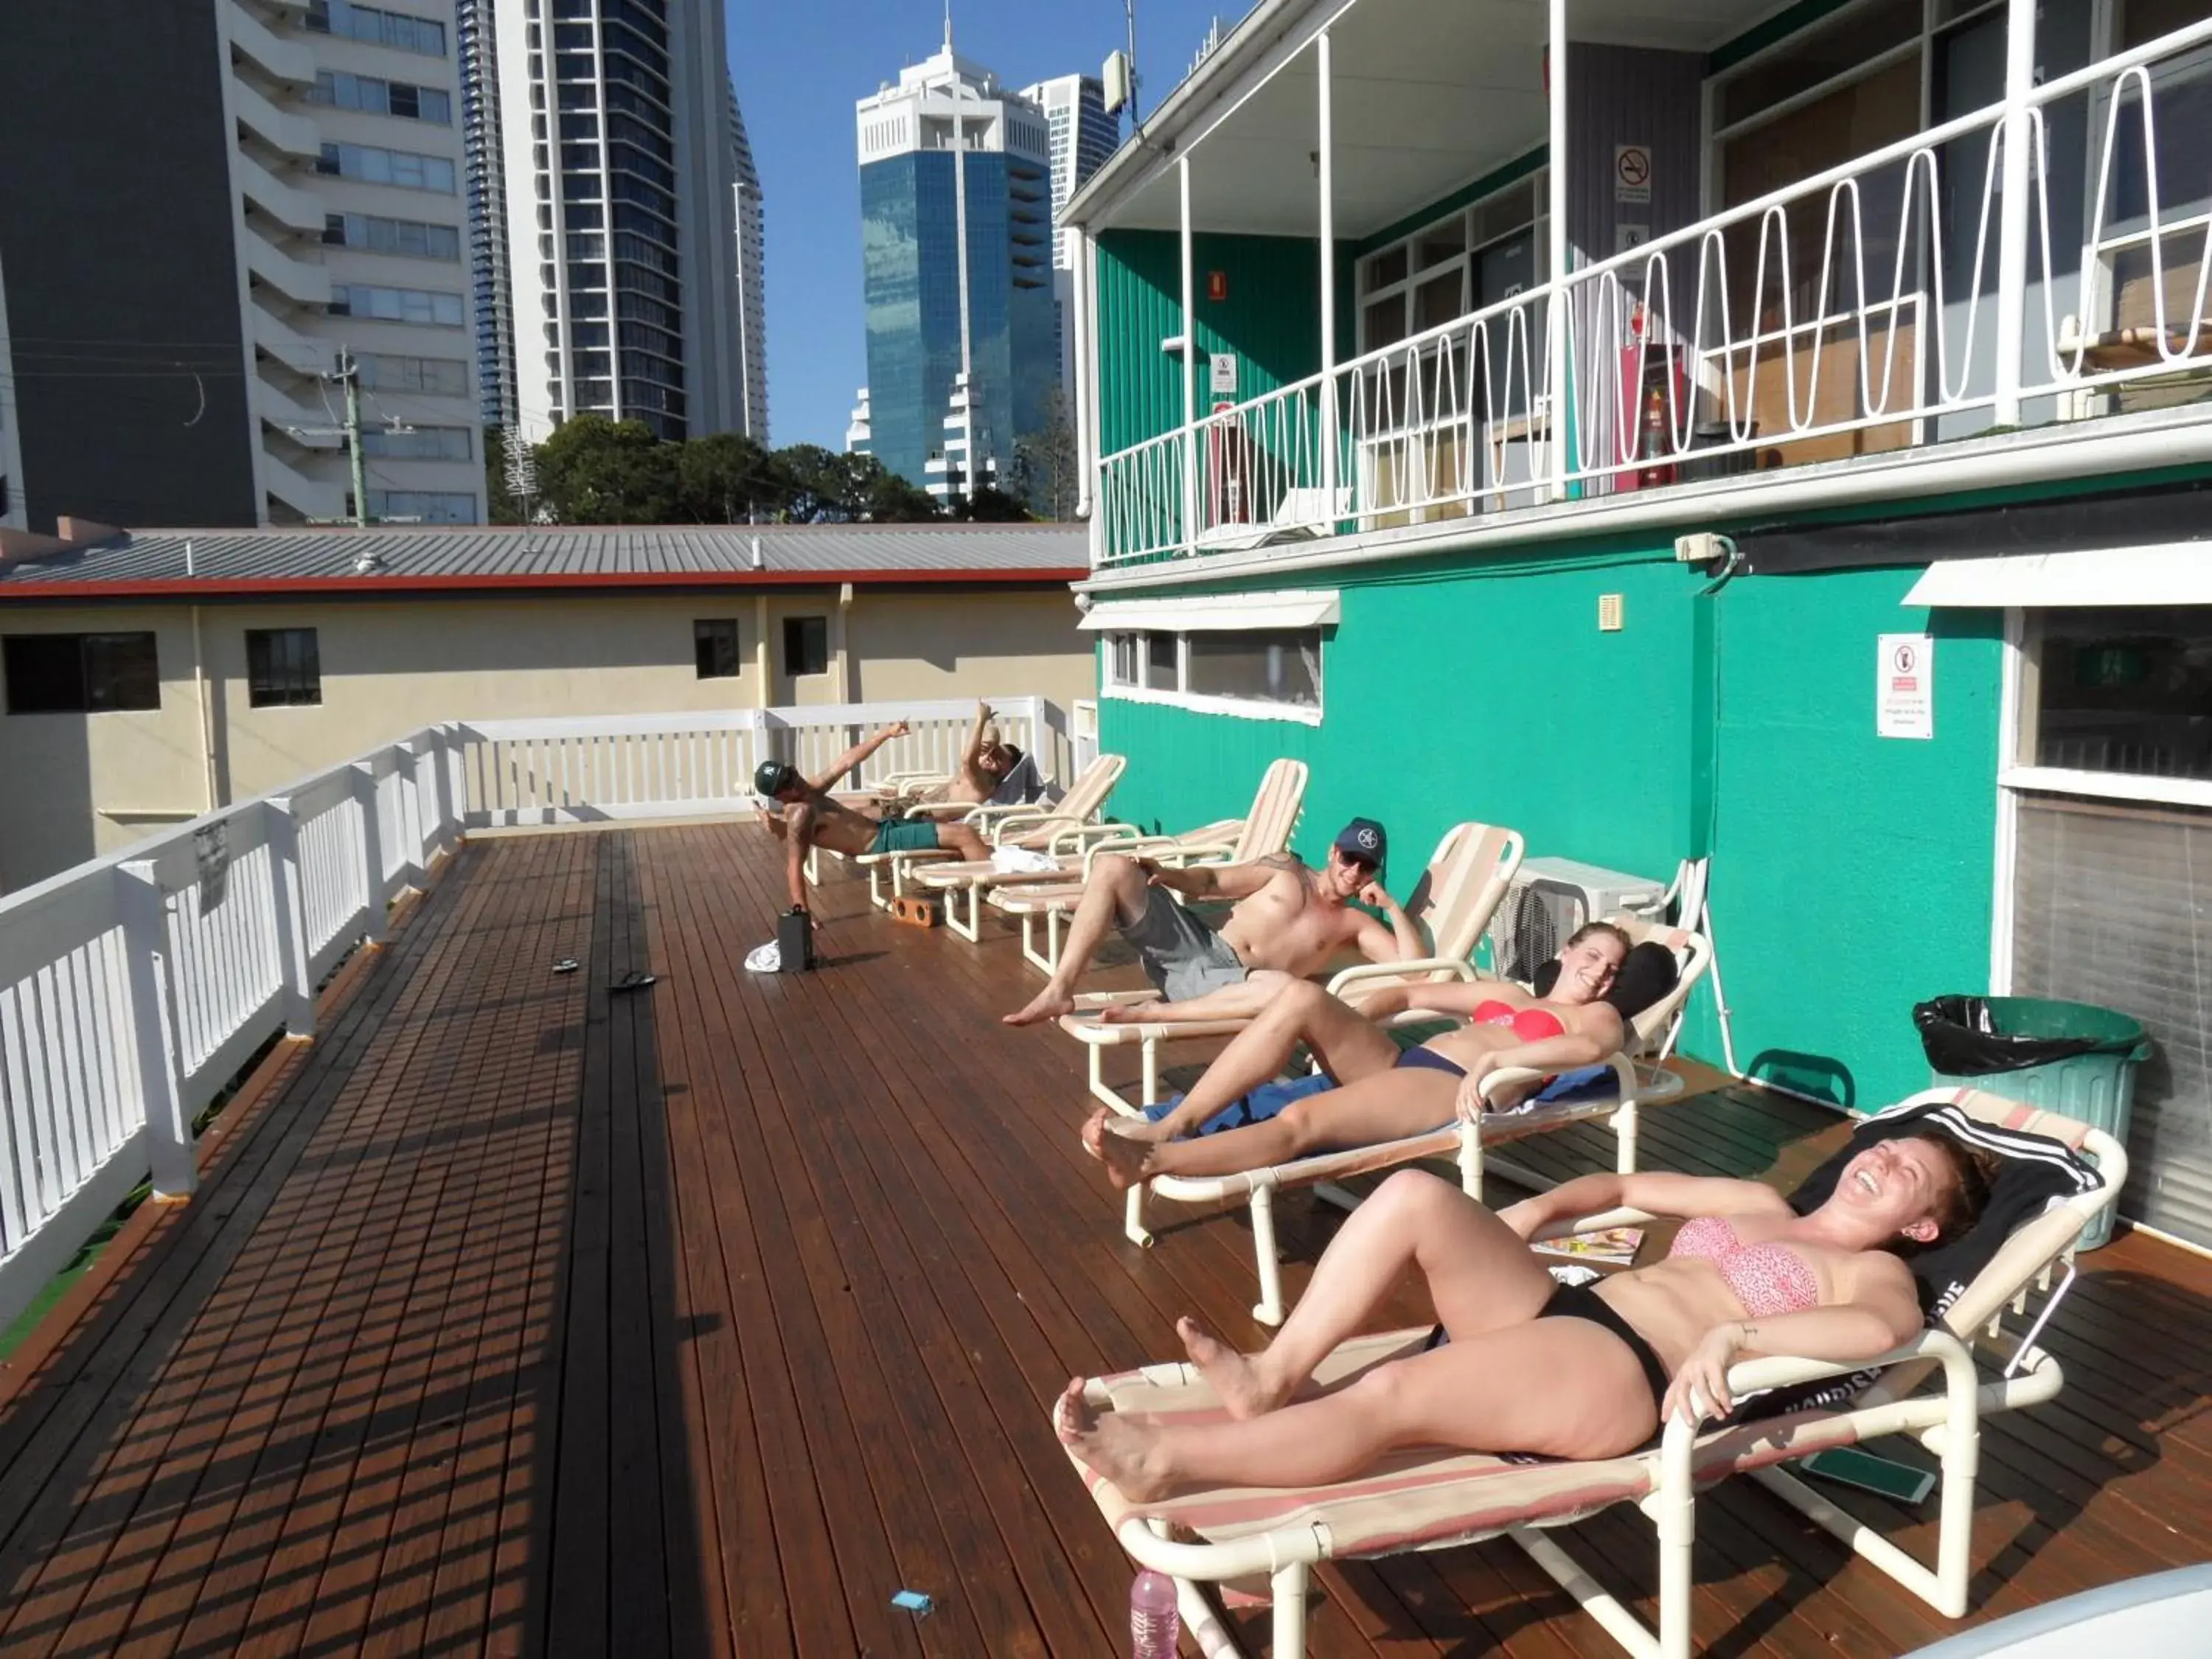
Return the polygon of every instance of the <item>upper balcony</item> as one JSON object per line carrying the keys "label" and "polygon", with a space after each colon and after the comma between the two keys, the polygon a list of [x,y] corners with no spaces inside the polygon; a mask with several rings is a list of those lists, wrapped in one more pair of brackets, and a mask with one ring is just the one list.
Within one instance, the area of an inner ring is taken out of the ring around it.
{"label": "upper balcony", "polygon": [[1771,11],[1759,0],[1642,9],[1617,0],[1360,0],[1339,7],[1284,0],[1258,8],[1071,204],[1091,255],[1079,263],[1083,439],[1091,466],[1093,564],[1104,568],[1207,555],[1221,570],[1385,541],[1427,544],[1573,524],[1594,531],[2212,459],[2212,179],[2200,161],[2212,131],[2212,6],[2200,1],[1856,0]]}

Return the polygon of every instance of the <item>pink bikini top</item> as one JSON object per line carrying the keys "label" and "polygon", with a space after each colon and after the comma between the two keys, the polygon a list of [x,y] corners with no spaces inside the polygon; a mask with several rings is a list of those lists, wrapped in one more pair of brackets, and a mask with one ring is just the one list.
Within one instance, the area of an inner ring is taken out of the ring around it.
{"label": "pink bikini top", "polygon": [[1477,1005],[1471,1016],[1474,1024],[1510,1028],[1522,1042],[1532,1042],[1565,1035],[1564,1023],[1548,1011],[1534,1008],[1515,1009],[1510,1004],[1493,1000]]}
{"label": "pink bikini top", "polygon": [[1677,1233],[1668,1256],[1713,1261],[1729,1290],[1740,1298],[1750,1317],[1761,1318],[1809,1310],[1820,1304],[1819,1285],[1814,1273],[1794,1251],[1778,1241],[1742,1244],[1731,1221],[1721,1217],[1703,1217],[1687,1221]]}

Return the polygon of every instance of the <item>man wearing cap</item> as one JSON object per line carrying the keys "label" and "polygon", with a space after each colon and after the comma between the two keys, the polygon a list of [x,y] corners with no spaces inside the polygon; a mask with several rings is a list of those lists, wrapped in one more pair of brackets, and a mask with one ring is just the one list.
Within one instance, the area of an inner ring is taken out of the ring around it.
{"label": "man wearing cap", "polygon": [[[1111,926],[1136,950],[1148,978],[1161,990],[1178,1020],[1249,1017],[1290,981],[1317,972],[1341,951],[1355,950],[1370,962],[1418,958],[1428,951],[1419,927],[1382,885],[1388,838],[1380,823],[1360,817],[1338,833],[1324,866],[1315,871],[1288,853],[1248,863],[1172,868],[1147,858],[1102,854],[1096,861],[1070,926],[1056,974],[1031,1002],[1004,1020],[1013,1026],[1036,1024],[1073,1011],[1073,988]],[[1194,899],[1236,901],[1218,930],[1173,899],[1173,892]],[[1101,1019],[1158,1020],[1164,1010],[1155,1004],[1102,1012]],[[1354,900],[1382,911],[1388,926],[1353,906]]]}
{"label": "man wearing cap", "polygon": [[828,793],[829,786],[862,763],[885,743],[908,733],[908,726],[902,720],[883,729],[843,753],[817,777],[808,778],[787,763],[764,760],[755,770],[755,793],[775,806],[762,810],[763,823],[786,843],[787,884],[793,910],[806,909],[804,868],[808,846],[819,845],[849,856],[942,847],[973,860],[988,859],[991,850],[974,829],[963,823],[902,817],[892,809],[837,799]]}

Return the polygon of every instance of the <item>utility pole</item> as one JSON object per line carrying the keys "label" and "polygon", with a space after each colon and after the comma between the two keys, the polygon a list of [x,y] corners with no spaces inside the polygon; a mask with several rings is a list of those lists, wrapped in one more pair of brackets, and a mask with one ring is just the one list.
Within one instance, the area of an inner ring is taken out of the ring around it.
{"label": "utility pole", "polygon": [[367,527],[365,473],[362,449],[358,362],[346,347],[339,347],[337,376],[343,385],[345,398],[344,429],[349,452],[354,504],[354,523],[358,529]]}

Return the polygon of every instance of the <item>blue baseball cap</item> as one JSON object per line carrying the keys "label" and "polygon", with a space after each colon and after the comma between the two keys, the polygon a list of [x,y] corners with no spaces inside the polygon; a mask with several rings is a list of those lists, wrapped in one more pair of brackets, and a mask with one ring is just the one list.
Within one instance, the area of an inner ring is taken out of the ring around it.
{"label": "blue baseball cap", "polygon": [[1387,833],[1381,823],[1368,817],[1354,817],[1339,832],[1332,845],[1349,859],[1367,864],[1381,874],[1387,860]]}

